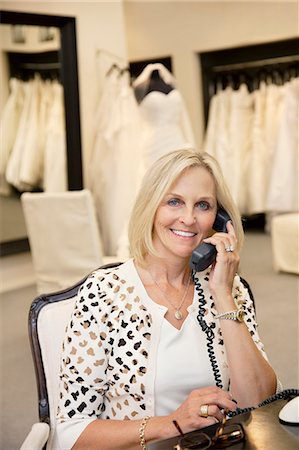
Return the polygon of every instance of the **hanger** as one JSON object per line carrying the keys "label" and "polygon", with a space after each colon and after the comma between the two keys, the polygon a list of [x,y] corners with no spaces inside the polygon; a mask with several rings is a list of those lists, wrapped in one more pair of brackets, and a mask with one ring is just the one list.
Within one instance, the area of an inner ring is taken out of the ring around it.
{"label": "hanger", "polygon": [[117,63],[113,63],[106,73],[106,77],[110,75],[112,72],[116,70],[118,72],[119,76],[122,76],[125,72],[129,72],[130,74],[130,70],[129,67],[120,67]]}

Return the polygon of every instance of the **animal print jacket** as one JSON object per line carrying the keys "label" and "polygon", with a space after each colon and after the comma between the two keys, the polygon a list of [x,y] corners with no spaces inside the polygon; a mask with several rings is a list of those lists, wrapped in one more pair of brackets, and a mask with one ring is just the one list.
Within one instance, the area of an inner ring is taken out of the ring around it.
{"label": "animal print jacket", "polygon": [[[106,419],[138,419],[148,415],[154,415],[154,391],[155,363],[162,321],[166,308],[153,302],[148,296],[131,259],[118,267],[111,269],[101,269],[92,273],[81,287],[63,345],[63,353],[61,365],[60,398],[57,416],[57,432],[63,440],[63,435],[73,436],[73,443],[89,422],[100,417]],[[216,385],[227,390],[229,385],[229,373],[219,320],[214,318],[217,312],[208,288],[209,270],[195,274],[195,303],[197,310],[197,320],[206,337],[206,345]],[[253,303],[239,276],[236,275],[233,289],[235,303],[244,309],[246,323],[255,343],[266,359],[263,347],[258,335]]]}

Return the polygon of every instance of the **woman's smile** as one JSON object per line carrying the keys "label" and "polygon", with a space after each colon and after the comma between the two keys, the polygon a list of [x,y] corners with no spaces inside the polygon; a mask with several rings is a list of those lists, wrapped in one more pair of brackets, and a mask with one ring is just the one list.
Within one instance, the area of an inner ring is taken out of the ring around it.
{"label": "woman's smile", "polygon": [[193,237],[197,236],[197,233],[183,230],[181,230],[170,228],[170,229],[172,232],[174,234],[178,237],[186,239],[195,238]]}

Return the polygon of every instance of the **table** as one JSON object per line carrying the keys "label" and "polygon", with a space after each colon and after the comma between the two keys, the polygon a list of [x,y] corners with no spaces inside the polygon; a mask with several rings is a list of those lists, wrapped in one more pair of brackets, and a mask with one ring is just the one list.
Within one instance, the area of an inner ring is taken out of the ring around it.
{"label": "table", "polygon": [[[265,406],[256,409],[250,412],[236,416],[230,419],[230,423],[241,423],[244,429],[246,438],[242,442],[226,447],[235,450],[239,450],[243,449],[250,450],[299,450],[299,426],[290,426],[282,425],[279,421],[278,416],[279,410],[288,402],[284,398],[273,402]],[[157,441],[147,445],[147,450],[172,450],[177,443],[178,437],[161,441]],[[212,437],[218,424],[216,424],[200,430]],[[194,432],[186,434],[189,436]]]}

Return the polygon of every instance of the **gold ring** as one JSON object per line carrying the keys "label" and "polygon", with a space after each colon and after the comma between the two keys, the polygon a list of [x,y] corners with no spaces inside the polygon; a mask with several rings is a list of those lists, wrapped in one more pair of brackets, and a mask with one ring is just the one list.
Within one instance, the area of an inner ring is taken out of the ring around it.
{"label": "gold ring", "polygon": [[206,418],[207,418],[209,414],[208,413],[208,409],[209,405],[205,404],[204,404],[200,406],[200,416]]}

